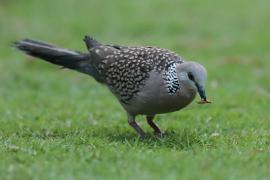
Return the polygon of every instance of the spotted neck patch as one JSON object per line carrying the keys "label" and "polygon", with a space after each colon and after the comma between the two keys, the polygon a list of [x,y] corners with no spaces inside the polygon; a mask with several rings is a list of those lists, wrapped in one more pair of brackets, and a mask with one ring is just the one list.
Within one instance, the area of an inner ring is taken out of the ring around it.
{"label": "spotted neck patch", "polygon": [[180,83],[179,85],[178,77],[176,71],[176,64],[174,63],[172,63],[164,73],[163,76],[163,80],[164,78],[166,88],[168,92],[168,94],[172,95],[176,93],[180,88]]}

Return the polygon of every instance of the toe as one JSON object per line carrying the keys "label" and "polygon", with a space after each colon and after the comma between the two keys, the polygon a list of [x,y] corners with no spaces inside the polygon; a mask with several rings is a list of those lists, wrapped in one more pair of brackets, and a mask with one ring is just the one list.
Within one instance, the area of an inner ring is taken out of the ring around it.
{"label": "toe", "polygon": [[162,132],[154,132],[155,136],[159,138],[164,138],[165,134]]}

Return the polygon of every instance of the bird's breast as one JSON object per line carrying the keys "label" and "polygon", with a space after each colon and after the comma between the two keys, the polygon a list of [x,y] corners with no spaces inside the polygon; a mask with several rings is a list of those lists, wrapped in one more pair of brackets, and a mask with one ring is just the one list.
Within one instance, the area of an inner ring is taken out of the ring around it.
{"label": "bird's breast", "polygon": [[179,110],[183,108],[193,101],[196,95],[196,91],[193,90],[186,87],[185,84],[180,84],[180,89],[173,94],[168,92],[168,90],[163,78],[162,75],[156,72],[152,72],[149,78],[144,85],[137,94],[130,102],[129,104],[123,104],[124,107],[129,113],[134,114],[152,115],[171,112]]}

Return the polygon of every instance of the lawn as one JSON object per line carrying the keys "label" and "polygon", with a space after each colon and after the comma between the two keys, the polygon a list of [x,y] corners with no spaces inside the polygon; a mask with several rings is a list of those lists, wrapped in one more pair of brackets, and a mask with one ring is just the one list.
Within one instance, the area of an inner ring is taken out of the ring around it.
{"label": "lawn", "polygon": [[[121,1],[123,0],[105,1],[74,0],[58,1],[53,0],[41,1],[29,0],[25,1],[4,0],[0,1],[0,38],[1,42],[0,57],[0,179],[170,179],[270,179],[270,119],[269,115],[270,95],[270,34],[270,2],[266,0],[230,0],[226,1],[196,0],[169,1],[153,0]],[[147,132],[147,138],[141,141],[127,122],[126,115],[117,101],[104,86],[100,85],[88,76],[72,71],[60,69],[55,66],[23,55],[10,48],[11,42],[28,37],[49,42],[72,49],[86,51],[82,38],[87,33],[106,43],[133,45],[153,45],[171,49],[188,60],[195,60],[205,65],[208,70],[207,94],[213,103],[209,105],[199,105],[194,102],[182,111],[160,115],[155,119],[162,129],[166,131],[166,137],[162,139],[155,138],[143,117],[138,117],[138,122]]]}

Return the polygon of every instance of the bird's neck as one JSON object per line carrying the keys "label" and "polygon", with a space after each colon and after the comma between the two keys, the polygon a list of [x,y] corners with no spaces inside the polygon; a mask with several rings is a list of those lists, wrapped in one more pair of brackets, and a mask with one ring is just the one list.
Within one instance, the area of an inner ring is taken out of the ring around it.
{"label": "bird's neck", "polygon": [[165,72],[164,71],[163,77],[167,91],[170,94],[174,94],[179,90],[181,86],[180,87],[179,81],[176,70],[176,64],[174,63],[172,64],[171,64]]}

